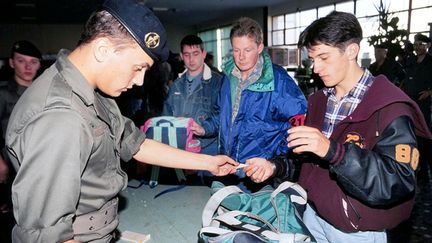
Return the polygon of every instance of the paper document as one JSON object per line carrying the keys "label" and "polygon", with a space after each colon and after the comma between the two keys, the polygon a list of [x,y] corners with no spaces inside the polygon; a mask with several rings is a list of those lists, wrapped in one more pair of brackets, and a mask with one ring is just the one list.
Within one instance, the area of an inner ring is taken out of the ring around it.
{"label": "paper document", "polygon": [[125,232],[121,232],[121,235],[120,239],[126,241],[136,243],[144,243],[149,241],[151,237],[150,238],[150,234],[143,234],[130,231],[123,231]]}
{"label": "paper document", "polygon": [[249,165],[245,164],[239,164],[236,169],[241,169]]}

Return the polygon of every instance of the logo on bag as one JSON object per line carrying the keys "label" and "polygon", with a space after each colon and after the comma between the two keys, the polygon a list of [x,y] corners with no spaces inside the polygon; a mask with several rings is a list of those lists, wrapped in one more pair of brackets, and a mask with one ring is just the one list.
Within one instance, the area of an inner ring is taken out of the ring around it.
{"label": "logo on bag", "polygon": [[345,143],[353,143],[361,148],[363,148],[365,147],[364,143],[364,139],[359,133],[355,132],[351,132],[346,135]]}

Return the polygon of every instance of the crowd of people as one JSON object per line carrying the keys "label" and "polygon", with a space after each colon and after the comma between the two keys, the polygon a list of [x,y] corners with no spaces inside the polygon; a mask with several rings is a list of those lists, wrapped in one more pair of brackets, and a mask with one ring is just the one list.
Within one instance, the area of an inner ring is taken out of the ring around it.
{"label": "crowd of people", "polygon": [[[387,232],[409,218],[413,207],[417,180],[429,177],[428,165],[432,165],[431,140],[432,58],[428,51],[431,47],[431,38],[421,34],[415,35],[412,53],[408,42],[397,61],[388,58],[385,45],[375,46],[375,62],[368,68],[359,67],[358,56],[363,35],[361,26],[353,14],[335,11],[313,22],[300,33],[298,48],[306,48],[315,73],[325,86],[307,98],[283,67],[273,63],[264,46],[262,28],[254,19],[243,17],[234,22],[230,34],[232,53],[220,71],[212,65],[212,55],[205,50],[202,39],[196,35],[187,35],[180,41],[180,52],[177,57],[167,49],[167,34],[162,24],[148,7],[136,0],[107,0],[89,18],[76,48],[72,50],[60,49],[56,62],[35,79],[41,66],[41,52],[33,43],[23,40],[14,42],[9,60],[13,73],[9,80],[0,82],[0,115],[1,125],[0,184],[1,242],[110,242],[116,238],[118,195],[129,179],[120,164],[132,160],[140,163],[200,171],[200,175],[212,180],[222,181],[226,185],[239,185],[244,191],[255,192],[264,186],[287,180],[298,182],[308,192],[308,204],[302,219],[317,242],[387,242]],[[138,128],[147,118],[161,115],[194,118],[191,129],[203,148],[200,153],[193,153],[174,148],[147,138]],[[102,220],[90,223],[92,216]],[[237,169],[238,164],[247,164],[243,169]]]}

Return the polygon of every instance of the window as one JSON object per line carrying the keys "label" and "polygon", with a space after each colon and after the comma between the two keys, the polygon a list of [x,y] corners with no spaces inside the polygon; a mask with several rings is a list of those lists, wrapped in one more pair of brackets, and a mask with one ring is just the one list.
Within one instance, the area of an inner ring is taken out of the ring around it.
{"label": "window", "polygon": [[[278,22],[272,24],[278,28],[270,30],[272,34],[273,40],[268,42],[270,46],[279,46],[284,45],[290,48],[295,48],[300,34],[306,27],[319,17],[323,17],[334,10],[354,13],[358,19],[362,28],[364,38],[361,42],[361,46],[359,55],[359,59],[370,57],[374,62],[374,51],[367,41],[367,38],[378,33],[379,21],[377,8],[380,6],[380,0],[348,0],[339,3],[322,6],[310,9],[305,9],[292,13],[285,14],[285,20],[284,27],[282,27],[282,14],[271,19]],[[429,36],[430,27],[428,23],[432,23],[432,0],[399,0],[395,1],[389,0],[382,0],[384,6],[388,9],[391,17],[399,17],[398,29],[407,29],[410,33],[409,38],[413,43],[413,38],[416,33],[422,33]],[[410,8],[410,1],[412,1],[412,7]],[[281,28],[284,28],[284,33]]]}
{"label": "window", "polygon": [[409,0],[403,0],[393,1],[387,0],[389,9],[389,12],[395,12],[399,11],[406,10],[409,8]]}
{"label": "window", "polygon": [[228,57],[231,52],[231,45],[229,37],[230,33],[231,26],[226,26],[226,27],[205,31],[198,33],[198,35],[203,41],[204,47],[208,53],[211,53],[214,57],[215,62],[215,66],[220,69],[225,58]]}
{"label": "window", "polygon": [[430,8],[424,8],[420,9],[412,10],[410,31],[413,32],[417,32],[428,31],[430,27],[427,24],[432,22],[432,6],[428,7]]}
{"label": "window", "polygon": [[357,0],[356,5],[356,12],[355,12],[357,17],[363,17],[371,15],[377,15],[376,6],[380,5],[379,4],[379,0]]}
{"label": "window", "polygon": [[313,21],[317,19],[317,14],[316,9],[310,9],[312,10],[301,11],[300,14],[300,22],[299,26],[304,28],[311,24]]}
{"label": "window", "polygon": [[429,6],[429,7],[432,6],[432,0],[412,0],[412,7],[413,9],[418,8]]}
{"label": "window", "polygon": [[318,8],[318,18],[324,17],[330,13],[335,10],[334,5],[330,5],[326,6]]}
{"label": "window", "polygon": [[336,6],[336,11],[341,11],[345,12],[354,13],[354,2],[352,1],[348,1],[350,2],[337,3]]}

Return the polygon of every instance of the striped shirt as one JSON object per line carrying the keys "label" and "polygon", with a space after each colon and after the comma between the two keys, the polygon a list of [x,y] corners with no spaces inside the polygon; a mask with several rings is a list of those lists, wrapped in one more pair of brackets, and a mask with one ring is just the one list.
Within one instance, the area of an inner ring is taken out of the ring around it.
{"label": "striped shirt", "polygon": [[372,85],[374,78],[370,72],[366,68],[365,71],[358,83],[344,96],[338,101],[335,94],[335,88],[325,88],[323,91],[328,98],[327,105],[324,122],[322,130],[323,134],[328,138],[330,137],[332,133],[335,126],[341,121],[351,114],[362,100],[370,86]]}

